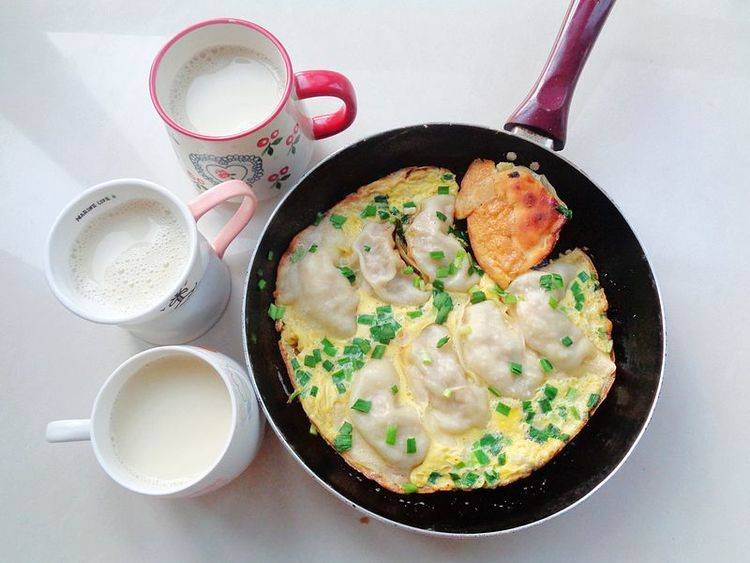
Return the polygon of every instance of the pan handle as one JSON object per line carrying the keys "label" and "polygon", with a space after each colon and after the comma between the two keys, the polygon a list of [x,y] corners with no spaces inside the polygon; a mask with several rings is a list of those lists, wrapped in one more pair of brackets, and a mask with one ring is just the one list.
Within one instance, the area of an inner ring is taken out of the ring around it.
{"label": "pan handle", "polygon": [[504,128],[509,131],[517,127],[528,130],[537,135],[541,135],[552,140],[552,148],[557,151],[565,146],[568,113],[574,90],[580,74],[591,50],[615,0],[572,0],[565,15],[563,22],[548,59],[539,77],[530,92],[509,118]]}

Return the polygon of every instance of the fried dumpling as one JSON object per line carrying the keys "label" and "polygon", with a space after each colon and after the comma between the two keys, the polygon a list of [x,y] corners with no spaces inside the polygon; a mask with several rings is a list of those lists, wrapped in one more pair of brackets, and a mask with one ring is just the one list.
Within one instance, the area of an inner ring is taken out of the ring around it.
{"label": "fried dumpling", "polygon": [[536,358],[530,358],[526,352],[523,337],[520,331],[510,323],[507,315],[495,301],[487,300],[477,304],[469,305],[465,310],[459,329],[459,344],[463,361],[466,368],[479,377],[488,385],[493,387],[504,396],[522,399],[531,397],[544,379]]}
{"label": "fried dumpling", "polygon": [[425,302],[429,297],[430,293],[414,286],[412,281],[413,277],[404,272],[406,265],[396,250],[393,236],[394,226],[390,223],[366,222],[362,231],[353,242],[352,247],[358,256],[360,268],[362,275],[375,294],[384,301],[399,305],[419,305]]}
{"label": "fried dumpling", "polygon": [[487,390],[476,385],[468,379],[460,363],[447,329],[440,325],[430,325],[424,329],[412,343],[405,355],[406,372],[413,392],[418,401],[426,405],[430,417],[439,429],[450,434],[457,434],[473,427],[483,427],[489,419]]}
{"label": "fried dumpling", "polygon": [[435,195],[424,201],[422,207],[405,230],[405,237],[410,258],[420,271],[431,281],[440,278],[446,289],[456,291],[466,291],[480,280],[476,273],[469,273],[470,259],[462,246],[456,238],[448,233],[448,228],[452,225],[455,197],[451,195]]}
{"label": "fried dumpling", "polygon": [[462,180],[456,206],[456,217],[467,218],[468,233],[477,262],[492,279],[503,287],[549,255],[558,239],[560,231],[565,223],[567,209],[549,184],[526,167],[508,165],[496,165],[490,160],[477,159],[470,166]]}
{"label": "fried dumpling", "polygon": [[[368,362],[366,366],[356,374],[352,389],[352,401],[361,400],[370,402],[370,410],[366,413],[350,408],[352,424],[368,445],[376,451],[390,467],[402,473],[406,473],[424,460],[430,445],[430,439],[424,431],[419,415],[414,407],[397,403],[397,396],[392,393],[391,388],[399,383],[397,373],[389,360],[377,359]],[[414,451],[410,452],[407,441],[413,439]]]}

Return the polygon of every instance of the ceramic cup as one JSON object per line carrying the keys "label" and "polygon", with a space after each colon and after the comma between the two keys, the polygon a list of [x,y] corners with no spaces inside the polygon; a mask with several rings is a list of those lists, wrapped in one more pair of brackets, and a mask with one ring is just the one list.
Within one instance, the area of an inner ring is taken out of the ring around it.
{"label": "ceramic cup", "polygon": [[[96,397],[90,419],[53,421],[47,425],[46,438],[48,442],[65,442],[90,440],[97,460],[105,472],[120,485],[132,491],[152,496],[167,497],[197,496],[219,488],[243,472],[255,456],[261,444],[265,423],[247,375],[235,361],[225,355],[194,346],[166,346],[147,350],[132,357],[119,366],[104,383]],[[125,468],[117,457],[111,436],[111,415],[113,406],[118,393],[128,379],[146,365],[169,356],[193,356],[209,364],[221,378],[229,393],[231,404],[231,427],[220,455],[204,473],[171,485],[158,485],[137,477]]]}
{"label": "ceramic cup", "polygon": [[[198,190],[204,190],[227,179],[239,179],[253,187],[260,200],[270,199],[292,187],[306,170],[312,155],[313,141],[334,135],[346,129],[355,119],[357,109],[355,93],[349,80],[338,72],[317,70],[294,73],[289,55],[277,38],[257,24],[238,19],[222,18],[200,22],[178,33],[158,53],[151,67],[149,82],[150,96],[157,111],[165,124],[174,149],[183,167]],[[249,48],[269,59],[282,74],[283,93],[276,107],[262,123],[237,134],[225,136],[213,136],[186,129],[172,118],[168,110],[169,95],[178,72],[195,54],[205,49],[222,45],[235,45]],[[299,100],[322,96],[337,97],[344,105],[334,113],[310,118],[304,112]]]}
{"label": "ceramic cup", "polygon": [[[185,343],[199,337],[214,325],[224,311],[230,296],[231,284],[229,270],[222,257],[229,244],[249,222],[257,206],[257,200],[253,192],[244,182],[233,180],[222,183],[203,193],[187,205],[167,189],[151,182],[137,179],[118,179],[99,184],[83,192],[63,210],[54,223],[48,239],[45,267],[48,282],[54,294],[69,310],[83,318],[95,322],[121,326],[145,341],[157,344]],[[164,287],[161,298],[149,308],[127,315],[118,314],[84,298],[76,291],[70,264],[71,251],[76,238],[92,221],[117,205],[136,199],[154,200],[165,206],[183,226],[187,234],[188,256],[178,282],[171,287]],[[198,230],[196,221],[210,210],[226,200],[240,196],[243,202],[212,243],[208,242]]]}

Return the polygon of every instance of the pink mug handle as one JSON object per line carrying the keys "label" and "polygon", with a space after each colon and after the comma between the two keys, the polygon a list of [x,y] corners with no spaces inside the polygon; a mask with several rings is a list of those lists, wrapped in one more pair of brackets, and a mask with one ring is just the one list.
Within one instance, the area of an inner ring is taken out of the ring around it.
{"label": "pink mug handle", "polygon": [[326,70],[312,70],[295,73],[295,80],[297,97],[301,100],[314,97],[329,96],[338,98],[343,102],[343,106],[334,113],[318,116],[312,118],[312,133],[314,139],[322,139],[339,133],[351,125],[356,116],[357,110],[356,96],[351,82],[344,76],[338,72]]}
{"label": "pink mug handle", "polygon": [[187,205],[197,222],[204,214],[221,203],[238,196],[244,196],[239,208],[231,218],[224,226],[211,244],[217,255],[221,259],[229,245],[248,223],[252,217],[257,207],[257,197],[249,186],[241,180],[229,180],[215,186],[204,192]]}

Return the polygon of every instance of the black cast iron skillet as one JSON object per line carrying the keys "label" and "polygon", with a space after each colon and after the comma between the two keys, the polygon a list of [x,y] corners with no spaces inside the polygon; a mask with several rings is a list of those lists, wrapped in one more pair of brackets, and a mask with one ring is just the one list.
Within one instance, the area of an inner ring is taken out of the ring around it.
{"label": "black cast iron skillet", "polygon": [[[329,157],[307,174],[277,208],[267,224],[250,265],[245,298],[245,333],[246,353],[255,388],[269,422],[291,453],[318,481],[344,501],[376,517],[404,527],[428,533],[468,536],[504,532],[537,523],[568,509],[593,492],[623,463],[643,432],[653,410],[661,382],[664,353],[664,324],[659,292],[643,248],[617,207],[581,170],[549,150],[563,148],[567,109],[577,76],[614,0],[577,0],[572,3],[545,69],[529,97],[516,111],[506,128],[516,128],[513,134],[480,127],[454,124],[425,124],[384,132],[360,141]],[[509,152],[517,153],[517,163],[527,165],[536,162],[574,214],[564,228],[554,253],[580,246],[588,249],[609,300],[617,368],[616,380],[611,392],[584,429],[550,463],[526,478],[499,489],[413,495],[395,495],[350,468],[337,453],[320,438],[309,434],[309,422],[299,402],[287,403],[292,388],[278,348],[278,335],[267,313],[274,287],[273,281],[262,292],[257,289],[259,272],[272,281],[280,258],[295,235],[313,222],[317,211],[325,211],[354,190],[403,167],[422,165],[444,166],[461,178],[474,158],[506,160]]]}

